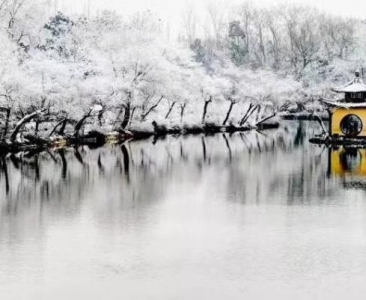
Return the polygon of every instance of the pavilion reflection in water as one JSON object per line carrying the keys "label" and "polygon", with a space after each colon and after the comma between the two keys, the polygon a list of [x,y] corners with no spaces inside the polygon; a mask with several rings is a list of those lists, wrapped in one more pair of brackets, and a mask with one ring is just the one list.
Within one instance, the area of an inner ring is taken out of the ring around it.
{"label": "pavilion reflection in water", "polygon": [[359,188],[366,189],[366,148],[342,147],[334,147],[329,149],[329,169],[328,171],[330,176],[333,177],[341,178],[345,187],[350,188]]}

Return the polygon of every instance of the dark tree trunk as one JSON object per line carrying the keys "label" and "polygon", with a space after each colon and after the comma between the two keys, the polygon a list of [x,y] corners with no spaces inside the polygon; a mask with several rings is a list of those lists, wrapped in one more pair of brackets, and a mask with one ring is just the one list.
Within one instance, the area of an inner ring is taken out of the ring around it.
{"label": "dark tree trunk", "polygon": [[4,129],[2,135],[2,140],[5,140],[6,136],[8,132],[9,126],[9,122],[10,118],[11,110],[12,109],[8,108],[6,110],[6,117]]}
{"label": "dark tree trunk", "polygon": [[43,111],[36,111],[32,113],[27,115],[18,122],[10,137],[10,139],[13,143],[15,140],[17,135],[23,126],[24,125],[29,122],[41,113]]}
{"label": "dark tree trunk", "polygon": [[259,141],[258,135],[256,135],[257,146],[260,154],[261,152],[262,154],[262,149],[261,145]]}
{"label": "dark tree trunk", "polygon": [[102,163],[101,158],[101,154],[99,154],[97,163],[98,165],[98,166],[100,173],[101,173],[103,174],[105,170],[105,169]]}
{"label": "dark tree trunk", "polygon": [[224,139],[228,150],[229,156],[229,160],[231,163],[232,159],[232,152],[229,141],[228,140],[225,134],[223,134]]}
{"label": "dark tree trunk", "polygon": [[130,165],[130,159],[128,151],[125,145],[123,143],[121,147],[121,148],[123,156],[124,167],[124,171],[127,177],[128,175],[129,177]]}
{"label": "dark tree trunk", "polygon": [[5,176],[5,185],[6,195],[8,195],[10,191],[10,186],[9,181],[8,170],[7,165],[6,158],[7,157],[3,156],[1,158],[1,166]]}
{"label": "dark tree trunk", "polygon": [[243,118],[241,122],[240,121],[240,126],[243,126],[254,112],[261,106],[257,105],[255,106],[253,106],[253,107],[246,116],[247,117]]}
{"label": "dark tree trunk", "polygon": [[184,152],[183,144],[181,141],[180,146],[180,157],[184,162],[187,161],[187,156]]}
{"label": "dark tree trunk", "polygon": [[171,113],[176,103],[175,100],[169,107],[169,109],[165,117],[165,119],[167,119]]}
{"label": "dark tree trunk", "polygon": [[103,118],[104,110],[101,110],[98,114],[99,127],[100,126],[104,125],[102,124],[103,122],[102,123]]}
{"label": "dark tree trunk", "polygon": [[131,126],[131,123],[133,119],[136,109],[136,108],[135,106],[132,110],[130,118],[129,125],[127,126]]}
{"label": "dark tree trunk", "polygon": [[225,118],[222,125],[225,126],[227,122],[228,121],[234,105],[235,105],[235,101],[231,100],[229,108]]}
{"label": "dark tree trunk", "polygon": [[149,114],[158,106],[164,97],[162,95],[161,97],[155,104],[150,107],[146,113],[142,114],[142,121],[144,121]]}
{"label": "dark tree trunk", "polygon": [[124,116],[123,120],[121,124],[121,128],[124,129],[126,129],[129,124],[131,113],[131,107],[129,102],[128,102],[125,107],[124,110]]}
{"label": "dark tree trunk", "polygon": [[11,162],[12,160],[13,166],[17,169],[19,169],[20,165],[19,164],[19,159],[13,154],[15,153],[12,153],[9,158],[10,158]]}
{"label": "dark tree trunk", "polygon": [[272,118],[276,116],[276,113],[273,113],[273,114],[262,119],[258,122],[257,121],[256,125],[259,125]]}
{"label": "dark tree trunk", "polygon": [[74,154],[77,160],[83,165],[84,165],[84,162],[82,157],[77,147],[75,147],[74,150]]}
{"label": "dark tree trunk", "polygon": [[[53,130],[50,132],[49,137],[53,135],[56,131],[59,126],[63,125],[65,127],[66,125],[65,124],[67,121],[67,119],[65,118],[62,120],[54,126]],[[61,130],[60,128],[59,133]],[[64,129],[63,130],[64,132]]]}
{"label": "dark tree trunk", "polygon": [[65,150],[63,149],[62,148],[59,152],[61,158],[62,164],[62,179],[66,179],[67,175],[67,162],[65,156]]}
{"label": "dark tree trunk", "polygon": [[181,119],[181,124],[183,121],[183,120],[185,109],[187,104],[185,102],[182,106],[181,104],[181,111],[180,115]]}
{"label": "dark tree trunk", "polygon": [[241,120],[239,124],[241,126],[243,126],[248,115],[252,109],[253,108],[253,104],[251,103],[250,102],[249,107],[245,114]]}
{"label": "dark tree trunk", "polygon": [[39,130],[39,125],[40,121],[38,120],[36,120],[35,134],[37,137]]}
{"label": "dark tree trunk", "polygon": [[262,106],[258,106],[257,112],[258,110],[258,117],[262,111]]}
{"label": "dark tree trunk", "polygon": [[37,183],[40,179],[40,173],[39,160],[39,156],[38,153],[35,157],[34,161],[35,163],[34,162],[35,168],[35,177]]}
{"label": "dark tree trunk", "polygon": [[68,122],[68,119],[65,118],[63,121],[61,126],[58,132],[59,135],[63,136],[65,133],[66,126]]}
{"label": "dark tree trunk", "polygon": [[207,113],[208,106],[211,101],[212,103],[212,97],[210,96],[209,100],[205,100],[203,112],[202,119],[202,124],[206,123],[205,122],[206,117]]}
{"label": "dark tree trunk", "polygon": [[207,153],[205,139],[206,138],[202,137],[202,141],[203,155],[203,159],[205,163],[207,158]]}
{"label": "dark tree trunk", "polygon": [[83,126],[85,121],[90,117],[91,117],[92,109],[90,109],[89,112],[84,115],[77,123],[74,128],[74,137],[79,137],[79,132],[82,127]]}

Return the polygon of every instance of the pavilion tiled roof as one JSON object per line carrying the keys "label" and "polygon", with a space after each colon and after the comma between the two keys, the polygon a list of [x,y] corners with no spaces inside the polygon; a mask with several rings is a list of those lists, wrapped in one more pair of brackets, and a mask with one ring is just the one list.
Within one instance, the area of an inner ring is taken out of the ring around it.
{"label": "pavilion tiled roof", "polygon": [[342,86],[331,89],[335,92],[342,93],[349,93],[366,92],[366,85],[360,77],[360,76],[359,72],[356,72],[355,77],[353,80]]}

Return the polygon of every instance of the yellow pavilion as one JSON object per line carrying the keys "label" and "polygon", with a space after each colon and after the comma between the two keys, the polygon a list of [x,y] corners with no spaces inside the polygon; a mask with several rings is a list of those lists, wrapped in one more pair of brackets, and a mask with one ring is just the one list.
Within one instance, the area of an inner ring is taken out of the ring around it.
{"label": "yellow pavilion", "polygon": [[329,131],[329,135],[334,138],[340,137],[349,138],[366,138],[366,85],[360,77],[360,72],[356,70],[354,79],[345,85],[331,89],[335,92],[340,93],[344,93],[344,98],[332,101],[328,100],[322,100],[329,108],[330,114]]}

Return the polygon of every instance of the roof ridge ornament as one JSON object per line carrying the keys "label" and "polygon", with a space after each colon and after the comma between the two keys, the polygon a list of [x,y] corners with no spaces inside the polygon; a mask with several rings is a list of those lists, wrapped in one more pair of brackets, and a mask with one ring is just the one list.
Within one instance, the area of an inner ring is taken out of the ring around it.
{"label": "roof ridge ornament", "polygon": [[360,76],[360,71],[358,70],[355,71],[355,76],[354,83],[361,83]]}

